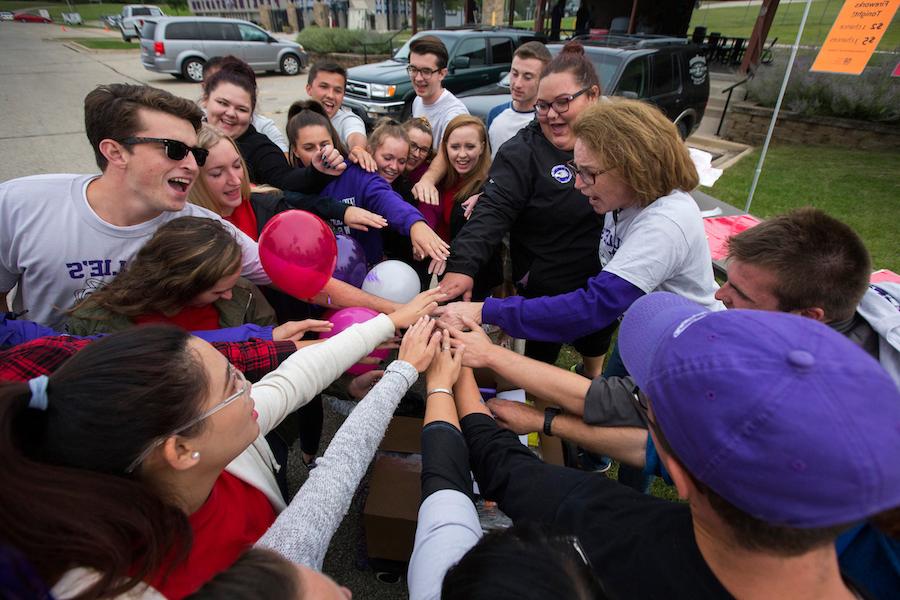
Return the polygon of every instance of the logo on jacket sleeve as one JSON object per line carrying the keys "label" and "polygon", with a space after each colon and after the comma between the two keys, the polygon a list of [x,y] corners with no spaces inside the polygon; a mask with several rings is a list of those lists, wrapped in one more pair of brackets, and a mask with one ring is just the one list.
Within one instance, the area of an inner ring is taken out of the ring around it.
{"label": "logo on jacket sleeve", "polygon": [[566,165],[562,164],[552,166],[550,173],[552,177],[561,183],[565,184],[570,182],[572,179],[572,174]]}

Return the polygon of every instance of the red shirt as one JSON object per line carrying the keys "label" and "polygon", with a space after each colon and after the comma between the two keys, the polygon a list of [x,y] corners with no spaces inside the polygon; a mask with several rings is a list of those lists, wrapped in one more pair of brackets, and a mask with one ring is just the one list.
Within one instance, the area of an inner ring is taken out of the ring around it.
{"label": "red shirt", "polygon": [[455,187],[440,190],[439,201],[439,206],[419,204],[419,208],[426,216],[426,220],[435,232],[445,241],[449,243],[451,241],[450,230],[450,221],[454,206],[454,197],[459,188]]}
{"label": "red shirt", "polygon": [[189,519],[193,534],[193,542],[187,560],[170,571],[165,581],[161,582],[159,573],[147,580],[153,587],[168,598],[176,600],[191,594],[219,572],[229,567],[244,551],[255,543],[275,521],[276,515],[267,497],[258,489],[226,472],[221,472],[206,502]]}
{"label": "red shirt", "polygon": [[135,324],[160,323],[168,323],[176,325],[188,331],[202,331],[219,329],[219,314],[213,303],[200,307],[186,307],[174,315],[168,316],[156,312],[138,316],[134,318]]}
{"label": "red shirt", "polygon": [[244,199],[231,215],[222,218],[229,222],[253,239],[254,241],[258,241],[258,225],[256,216],[248,199]]}

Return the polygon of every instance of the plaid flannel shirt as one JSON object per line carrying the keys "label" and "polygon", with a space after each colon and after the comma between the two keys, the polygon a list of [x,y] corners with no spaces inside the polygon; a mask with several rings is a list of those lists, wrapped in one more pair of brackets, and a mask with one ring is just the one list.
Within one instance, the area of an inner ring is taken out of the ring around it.
{"label": "plaid flannel shirt", "polygon": [[[0,352],[0,380],[9,381],[25,381],[36,376],[54,372],[63,362],[93,340],[65,336],[54,336],[36,339]],[[243,342],[218,342],[211,344],[251,381],[256,381],[275,368],[296,350],[295,343],[288,341],[271,341],[253,339]]]}

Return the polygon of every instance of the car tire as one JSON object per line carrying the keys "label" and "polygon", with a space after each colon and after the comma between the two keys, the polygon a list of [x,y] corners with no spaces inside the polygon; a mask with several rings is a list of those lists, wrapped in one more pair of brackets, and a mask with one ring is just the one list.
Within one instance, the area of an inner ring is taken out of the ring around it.
{"label": "car tire", "polygon": [[690,128],[688,123],[686,119],[678,122],[676,124],[677,129],[679,136],[682,140],[686,140],[690,132]]}
{"label": "car tire", "polygon": [[283,75],[290,76],[298,75],[302,69],[302,64],[299,56],[295,54],[285,54],[280,61],[280,70]]}
{"label": "car tire", "polygon": [[205,62],[201,59],[194,57],[185,60],[182,65],[181,72],[182,76],[189,81],[196,83],[202,82]]}

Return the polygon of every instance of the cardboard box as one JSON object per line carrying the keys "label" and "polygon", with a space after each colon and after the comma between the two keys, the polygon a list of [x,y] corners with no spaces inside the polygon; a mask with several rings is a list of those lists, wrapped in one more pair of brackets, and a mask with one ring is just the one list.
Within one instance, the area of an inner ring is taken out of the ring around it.
{"label": "cardboard box", "polygon": [[423,426],[423,419],[419,418],[399,416],[394,416],[390,422],[384,437],[379,447],[382,451],[421,454],[421,434]]}
{"label": "cardboard box", "polygon": [[363,514],[368,557],[406,562],[412,554],[417,523],[417,516],[421,495],[421,455],[417,454],[398,456],[379,452],[375,464],[369,485],[369,491]]}

